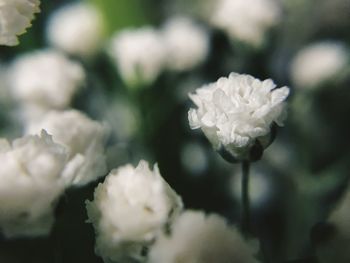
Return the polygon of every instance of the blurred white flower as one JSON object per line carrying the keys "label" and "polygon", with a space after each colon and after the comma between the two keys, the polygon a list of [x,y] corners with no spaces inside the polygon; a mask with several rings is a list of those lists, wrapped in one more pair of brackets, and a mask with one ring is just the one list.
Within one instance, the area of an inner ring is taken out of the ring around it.
{"label": "blurred white flower", "polygon": [[318,262],[323,263],[333,263],[335,258],[337,262],[341,263],[345,263],[350,261],[350,253],[349,249],[350,245],[350,189],[348,189],[344,197],[335,208],[330,215],[328,219],[328,229],[323,230],[326,234],[324,239],[318,240],[318,243],[316,245],[316,253]]}
{"label": "blurred white flower", "polygon": [[88,58],[96,54],[101,46],[101,43],[103,39],[103,35],[104,27],[101,15],[95,7],[85,2],[79,2],[64,6],[51,15],[47,25],[46,32],[48,41],[51,45],[64,51],[70,54],[76,55],[84,58]]}
{"label": "blurred white flower", "polygon": [[172,226],[171,236],[164,234],[158,237],[155,243],[151,248],[149,258],[149,263],[175,263],[179,262],[184,263],[192,263],[196,262],[205,263],[226,263],[230,262],[249,263],[257,263],[253,256],[253,251],[243,239],[240,234],[235,228],[231,227],[226,223],[225,219],[215,214],[207,215],[201,212],[197,212],[189,210],[181,214],[174,222]]}
{"label": "blurred white flower", "polygon": [[271,27],[277,24],[279,21],[281,11],[277,1],[273,0],[218,0],[212,12],[212,16],[210,18],[210,22],[216,27],[226,32],[232,40],[238,40],[249,44],[253,46],[260,46],[263,42],[265,38],[265,32]]}
{"label": "blurred white flower", "polygon": [[25,33],[27,28],[31,26],[31,22],[34,18],[34,14],[40,11],[39,4],[40,6],[40,0],[1,0],[0,5],[0,45],[14,46],[19,43],[18,39],[18,35]]}
{"label": "blurred white flower", "polygon": [[179,212],[182,208],[182,203],[181,199],[170,187],[160,175],[157,165],[155,165],[153,171],[149,169],[148,162],[141,161],[135,169],[132,165],[126,165],[112,171],[107,177],[104,183],[99,185],[95,190],[93,202],[87,201],[87,208],[89,221],[93,223],[96,233],[96,253],[104,258],[105,262],[127,262],[132,259],[142,261],[144,260],[143,249],[149,245],[154,239],[157,233],[169,223]]}
{"label": "blurred white flower", "polygon": [[231,73],[228,78],[224,77],[220,78],[217,82],[209,84],[197,89],[195,93],[189,95],[197,107],[197,109],[190,109],[188,115],[190,125],[192,129],[202,128],[201,129],[212,144],[215,150],[226,153],[238,160],[252,159],[250,150],[258,146],[263,149],[267,147],[270,142],[270,131],[274,123],[281,126],[285,116],[285,105],[284,101],[287,97],[289,93],[289,88],[285,87],[276,89],[274,82],[270,79],[262,81],[251,76],[243,74]]}
{"label": "blurred white flower", "polygon": [[63,174],[67,184],[79,185],[83,185],[95,180],[104,175],[107,171],[104,147],[109,130],[106,126],[96,121],[92,120],[83,113],[76,110],[68,110],[64,111],[52,111],[46,114],[41,121],[31,123],[27,129],[27,133],[31,134],[35,134],[44,129],[53,136],[54,141],[63,145],[66,149],[68,153],[69,161]]}
{"label": "blurred white flower", "polygon": [[14,98],[25,104],[34,104],[46,109],[62,109],[68,107],[73,96],[82,85],[85,79],[85,73],[83,68],[80,64],[69,59],[61,53],[51,50],[44,50],[30,53],[20,56],[14,61],[10,72],[9,81]]}
{"label": "blurred white flower", "polygon": [[209,36],[205,29],[195,23],[195,22],[188,18],[182,17],[176,17],[169,20],[165,25],[163,29],[163,35],[167,50],[167,65],[169,69],[180,71],[190,70],[203,62],[207,57],[209,50]]}
{"label": "blurred white flower", "polygon": [[43,130],[40,136],[27,136],[14,140],[11,146],[5,139],[0,140],[0,178],[1,182],[0,187],[0,227],[2,232],[8,237],[47,235],[50,231],[55,218],[53,214],[56,202],[64,190],[64,183],[61,177],[61,174],[66,163],[67,155],[63,147],[53,142],[52,138]]}
{"label": "blurred white flower", "polygon": [[349,51],[341,43],[327,41],[308,45],[298,52],[292,61],[290,70],[291,78],[296,87],[300,87],[313,88],[326,81],[330,80],[343,70],[349,61]]}
{"label": "blurred white flower", "polygon": [[161,34],[151,27],[142,27],[144,28],[126,30],[119,32],[112,38],[109,50],[109,54],[118,68],[120,75],[127,84],[132,87],[145,84],[150,84],[155,81],[160,74],[164,69],[166,61],[166,49]]}

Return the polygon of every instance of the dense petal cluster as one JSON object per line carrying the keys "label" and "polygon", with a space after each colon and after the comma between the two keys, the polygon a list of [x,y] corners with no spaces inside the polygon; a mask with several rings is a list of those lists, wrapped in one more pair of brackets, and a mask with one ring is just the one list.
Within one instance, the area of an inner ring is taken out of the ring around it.
{"label": "dense petal cluster", "polygon": [[109,53],[117,66],[120,74],[124,81],[131,86],[136,86],[142,84],[149,84],[156,80],[156,79],[163,70],[166,62],[166,49],[161,36],[159,32],[149,26],[137,29],[131,30],[125,30],[117,34],[112,38]]}
{"label": "dense petal cluster", "polygon": [[188,114],[191,129],[201,128],[204,133],[216,150],[224,150],[237,159],[249,159],[249,151],[258,142],[262,148],[267,147],[268,141],[268,137],[272,125],[276,124],[281,126],[285,115],[285,105],[284,101],[290,92],[288,87],[277,88],[273,81],[269,79],[262,81],[251,76],[243,74],[231,73],[228,78],[222,77],[217,82],[209,84],[197,89],[195,93],[189,95],[197,107],[196,109],[191,108]]}
{"label": "dense petal cluster", "polygon": [[58,198],[64,192],[64,183],[61,177],[62,172],[66,163],[67,155],[63,147],[53,142],[52,138],[44,130],[40,136],[27,136],[14,140],[11,146],[7,140],[0,140],[0,178],[1,182],[0,187],[0,226],[1,230],[7,237],[44,235],[48,234],[52,226],[54,219],[53,211]]}
{"label": "dense petal cluster", "polygon": [[242,263],[254,263],[258,262],[254,259],[252,249],[246,243],[236,229],[229,226],[223,218],[215,214],[207,215],[201,212],[197,212],[189,210],[180,215],[174,222],[172,226],[171,236],[164,234],[158,237],[150,252],[149,259],[149,263],[175,263],[179,262],[184,263],[191,263],[195,262],[208,263],[214,262],[219,263],[237,262]]}
{"label": "dense petal cluster", "polygon": [[313,88],[334,77],[344,69],[349,60],[349,53],[345,46],[340,43],[334,42],[319,42],[308,46],[298,52],[292,62],[291,67],[291,78],[296,87],[300,87]]}
{"label": "dense petal cluster", "polygon": [[84,58],[88,58],[95,54],[100,48],[103,37],[104,25],[101,16],[94,6],[88,4],[83,2],[70,4],[63,7],[54,13],[49,19],[46,32],[48,41],[51,45],[64,51],[70,54],[76,55]]}
{"label": "dense petal cluster", "polygon": [[61,109],[67,107],[70,103],[73,96],[82,85],[85,79],[85,73],[83,68],[80,64],[69,59],[61,53],[53,50],[44,50],[23,55],[17,58],[13,63],[10,74],[10,83],[13,94],[15,98],[24,104],[35,105],[47,109]]}
{"label": "dense petal cluster", "polygon": [[18,44],[18,36],[24,33],[27,28],[31,26],[31,22],[34,18],[34,14],[40,11],[39,7],[40,1],[38,0],[0,0],[0,45],[5,45],[12,46]]}
{"label": "dense petal cluster", "polygon": [[28,127],[28,133],[34,134],[40,132],[43,128],[50,134],[52,135],[55,142],[59,143],[65,147],[68,153],[69,162],[68,162],[65,170],[63,176],[68,184],[81,185],[91,182],[102,176],[107,172],[106,161],[104,150],[104,146],[109,130],[106,126],[96,121],[92,120],[84,114],[76,110],[68,110],[64,111],[50,111],[41,121],[33,123]]}
{"label": "dense petal cluster", "polygon": [[143,251],[154,239],[157,233],[169,223],[182,207],[182,202],[180,198],[162,178],[156,165],[153,170],[149,169],[148,162],[141,161],[135,169],[132,165],[126,165],[116,170],[112,170],[103,184],[101,184],[95,189],[94,200],[87,203],[89,221],[93,223],[96,233],[96,253],[103,257],[106,262],[128,262],[133,259],[142,262],[144,258]]}
{"label": "dense petal cluster", "polygon": [[165,44],[167,48],[168,68],[173,70],[182,71],[191,69],[200,64],[206,59],[209,51],[209,35],[204,29],[188,18],[182,17],[176,17],[169,20],[165,25],[163,29],[163,35]]}
{"label": "dense petal cluster", "polygon": [[251,1],[243,0],[218,0],[212,12],[212,15],[210,19],[212,24],[218,28],[226,32],[230,38],[251,44],[253,46],[260,46],[264,40],[266,30],[278,23],[280,16],[280,8],[277,3],[279,1],[269,0],[255,0]]}

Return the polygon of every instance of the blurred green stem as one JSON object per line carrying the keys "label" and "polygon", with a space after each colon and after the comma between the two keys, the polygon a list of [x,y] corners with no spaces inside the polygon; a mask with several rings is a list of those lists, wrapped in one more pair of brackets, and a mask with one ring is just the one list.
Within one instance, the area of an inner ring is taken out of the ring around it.
{"label": "blurred green stem", "polygon": [[242,204],[241,211],[241,223],[242,231],[248,235],[250,234],[250,210],[249,189],[249,174],[250,162],[248,161],[243,161],[242,164],[242,169],[241,190],[241,200]]}

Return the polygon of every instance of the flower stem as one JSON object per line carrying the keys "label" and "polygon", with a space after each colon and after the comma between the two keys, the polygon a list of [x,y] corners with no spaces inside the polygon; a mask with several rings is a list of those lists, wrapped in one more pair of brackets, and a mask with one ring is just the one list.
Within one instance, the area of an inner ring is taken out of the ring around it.
{"label": "flower stem", "polygon": [[241,200],[242,204],[241,211],[241,223],[242,231],[248,235],[250,234],[250,210],[249,189],[249,174],[250,162],[248,161],[243,161],[242,164],[242,169],[241,190]]}

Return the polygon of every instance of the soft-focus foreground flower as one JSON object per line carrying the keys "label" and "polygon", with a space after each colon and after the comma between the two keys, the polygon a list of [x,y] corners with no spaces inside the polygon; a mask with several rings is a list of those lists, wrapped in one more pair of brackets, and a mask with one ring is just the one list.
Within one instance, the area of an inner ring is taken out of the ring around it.
{"label": "soft-focus foreground flower", "polygon": [[112,38],[109,53],[117,66],[120,74],[124,81],[131,87],[150,84],[155,81],[160,74],[164,69],[166,61],[166,49],[161,34],[154,29],[149,27],[142,27],[144,28],[130,30],[126,30],[119,32]]}
{"label": "soft-focus foreground flower", "polygon": [[258,46],[262,44],[264,40],[266,30],[278,23],[280,16],[280,8],[277,1],[271,0],[221,0],[217,1],[211,16],[210,21],[214,26],[225,31],[232,40],[237,40],[248,43],[253,46]]}
{"label": "soft-focus foreground flower", "polygon": [[151,247],[149,263],[175,263],[179,262],[184,263],[192,263],[196,262],[205,263],[227,263],[231,262],[248,263],[258,262],[254,259],[252,250],[247,244],[236,229],[229,226],[223,218],[215,214],[207,215],[201,212],[197,212],[189,210],[180,215],[174,222],[172,226],[171,235],[165,234],[158,237],[155,244]]}
{"label": "soft-focus foreground flower", "polygon": [[93,223],[96,233],[96,253],[102,257],[105,262],[134,262],[132,260],[144,261],[144,250],[154,239],[156,234],[164,228],[182,208],[182,202],[180,198],[162,178],[156,165],[154,167],[153,171],[149,169],[148,163],[141,160],[136,168],[130,165],[126,165],[117,169],[112,171],[107,177],[104,183],[99,185],[95,190],[93,201],[87,203],[87,208],[89,217],[89,221]]}
{"label": "soft-focus foreground flower", "polygon": [[275,123],[281,126],[285,116],[285,105],[284,101],[290,92],[288,87],[277,88],[273,81],[269,79],[262,81],[251,76],[243,74],[231,73],[228,78],[222,77],[217,82],[209,84],[197,89],[195,93],[189,95],[197,107],[197,109],[190,109],[188,116],[190,125],[193,130],[200,127],[215,149],[221,153],[224,158],[238,160],[255,160],[260,158],[263,150],[271,143],[272,135],[270,132]]}
{"label": "soft-focus foreground flower", "polygon": [[91,182],[104,175],[107,171],[104,147],[109,130],[106,126],[92,120],[82,113],[76,110],[61,111],[50,111],[41,121],[30,124],[27,132],[33,134],[37,133],[44,129],[53,136],[54,141],[63,145],[67,149],[69,161],[63,175],[67,184],[82,185]]}
{"label": "soft-focus foreground flower", "polygon": [[31,26],[31,22],[34,18],[34,14],[40,11],[39,6],[41,1],[37,0],[0,0],[0,45],[4,45],[13,46],[19,43],[18,39],[18,35],[25,33],[27,28]]}
{"label": "soft-focus foreground flower", "polygon": [[318,85],[335,77],[344,69],[349,60],[349,53],[345,46],[340,43],[328,41],[330,42],[321,42],[309,45],[297,53],[291,64],[290,72],[292,80],[296,87],[301,87],[312,88],[318,86]]}
{"label": "soft-focus foreground flower", "polygon": [[71,54],[79,56],[84,58],[88,58],[95,54],[100,48],[103,37],[104,26],[101,16],[94,6],[81,2],[67,5],[58,10],[51,16],[47,26],[46,32],[49,43],[53,46]]}
{"label": "soft-focus foreground flower", "polygon": [[68,107],[73,96],[82,85],[85,79],[85,73],[83,67],[79,64],[69,59],[61,53],[51,50],[45,50],[26,54],[17,58],[13,63],[10,74],[10,85],[14,97],[23,104],[28,105],[34,105],[46,109],[62,109]]}
{"label": "soft-focus foreground flower", "polygon": [[168,62],[167,65],[169,69],[180,71],[189,70],[195,67],[201,63],[206,59],[209,49],[209,35],[204,29],[188,18],[182,17],[176,17],[169,20],[165,25],[163,29],[163,35],[165,44],[167,48],[167,58]]}
{"label": "soft-focus foreground flower", "polygon": [[13,141],[11,146],[6,139],[0,140],[0,178],[1,182],[0,187],[0,227],[5,236],[9,237],[22,236],[30,236],[45,235],[49,233],[54,220],[53,212],[57,200],[64,190],[64,183],[61,177],[66,161],[67,157],[66,153],[63,147],[53,142],[52,138],[44,130],[40,136],[27,136]]}
{"label": "soft-focus foreground flower", "polygon": [[348,189],[346,194],[339,204],[334,210],[331,214],[328,220],[327,224],[322,231],[323,232],[319,237],[316,243],[316,250],[317,254],[318,262],[323,263],[332,263],[336,258],[336,262],[343,263],[350,262],[350,253],[349,249],[350,245],[350,189]]}

